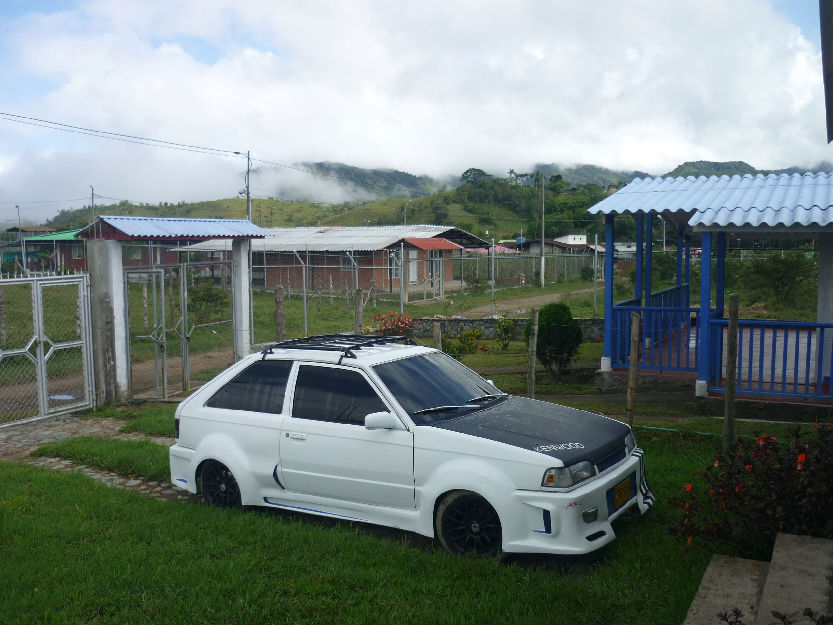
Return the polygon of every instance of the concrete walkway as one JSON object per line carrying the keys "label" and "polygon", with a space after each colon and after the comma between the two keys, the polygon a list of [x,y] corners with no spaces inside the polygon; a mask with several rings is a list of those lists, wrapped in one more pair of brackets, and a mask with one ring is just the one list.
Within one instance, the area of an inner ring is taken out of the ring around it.
{"label": "concrete walkway", "polygon": [[716,555],[711,560],[687,615],[684,625],[706,625],[726,623],[717,615],[739,609],[742,613],[741,621],[750,625],[767,625],[787,622],[776,617],[775,613],[788,616],[792,625],[812,625],[813,620],[802,614],[807,607],[818,615],[833,616],[833,540],[786,534],[778,534],[770,563]]}

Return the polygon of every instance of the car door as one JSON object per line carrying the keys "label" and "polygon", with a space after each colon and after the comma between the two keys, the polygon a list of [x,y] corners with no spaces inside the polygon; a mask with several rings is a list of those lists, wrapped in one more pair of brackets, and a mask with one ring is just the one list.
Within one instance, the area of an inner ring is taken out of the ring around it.
{"label": "car door", "polygon": [[360,370],[330,365],[301,363],[297,369],[290,415],[283,421],[280,442],[280,472],[284,486],[291,491],[335,499],[401,508],[414,508],[413,450],[413,434],[404,428],[367,430],[364,426],[364,418],[368,413],[391,410],[368,379]]}

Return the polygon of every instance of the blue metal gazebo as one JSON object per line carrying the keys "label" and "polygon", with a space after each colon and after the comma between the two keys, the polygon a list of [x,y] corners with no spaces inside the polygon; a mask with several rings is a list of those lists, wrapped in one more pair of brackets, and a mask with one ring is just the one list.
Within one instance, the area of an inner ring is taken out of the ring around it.
{"label": "blue metal gazebo", "polygon": [[[819,255],[818,313],[816,322],[740,320],[739,334],[738,394],[826,399],[833,397],[830,381],[833,374],[833,179],[828,173],[637,179],[588,210],[605,216],[605,276],[613,276],[614,222],[616,215],[633,214],[636,224],[636,278],[633,298],[614,303],[612,280],[606,280],[604,350],[600,369],[606,371],[629,366],[631,312],[641,315],[638,368],[658,373],[687,372],[695,378],[697,395],[724,390],[725,360],[723,349],[728,322],[724,317],[724,284],[727,237],[752,239],[783,238],[815,239]],[[677,236],[675,286],[655,292],[652,288],[652,253],[651,234],[656,217],[671,225]],[[691,236],[701,238],[699,302],[690,303]]]}

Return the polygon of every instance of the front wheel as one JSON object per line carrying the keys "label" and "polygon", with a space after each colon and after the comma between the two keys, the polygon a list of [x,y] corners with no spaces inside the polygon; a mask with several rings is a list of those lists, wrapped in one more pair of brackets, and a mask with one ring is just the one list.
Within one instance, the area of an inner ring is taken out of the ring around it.
{"label": "front wheel", "polygon": [[497,556],[501,553],[502,541],[502,533],[500,521],[497,512],[484,498],[475,493],[467,491],[458,491],[450,494],[443,499],[437,508],[435,520],[436,534],[441,544],[447,551],[457,554],[473,554],[483,557]]}
{"label": "front wheel", "polygon": [[231,471],[224,465],[216,461],[210,460],[205,463],[202,470],[202,498],[204,503],[224,508],[240,508],[242,504],[239,487]]}

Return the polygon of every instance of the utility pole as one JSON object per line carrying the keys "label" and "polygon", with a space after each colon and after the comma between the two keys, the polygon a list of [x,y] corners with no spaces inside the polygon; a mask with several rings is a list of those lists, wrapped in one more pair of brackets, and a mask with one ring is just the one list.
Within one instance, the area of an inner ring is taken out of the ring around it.
{"label": "utility pole", "polygon": [[91,185],[89,185],[91,190],[91,214],[90,223],[94,222],[95,217],[94,202],[94,187]]}
{"label": "utility pole", "polygon": [[17,212],[18,216],[18,220],[19,228],[21,225],[21,221],[19,205],[16,205]]}
{"label": "utility pole", "polygon": [[541,173],[542,189],[541,225],[541,248],[540,271],[540,286],[543,290],[545,286],[545,249],[544,245],[545,225],[544,221],[545,207],[545,176],[543,172]]}
{"label": "utility pole", "polygon": [[[251,222],[252,216],[252,208],[250,190],[250,184],[251,162],[250,151],[246,151],[247,165],[247,170],[245,180],[245,191],[247,211],[247,220]],[[242,152],[235,151],[234,154],[242,156]]]}

